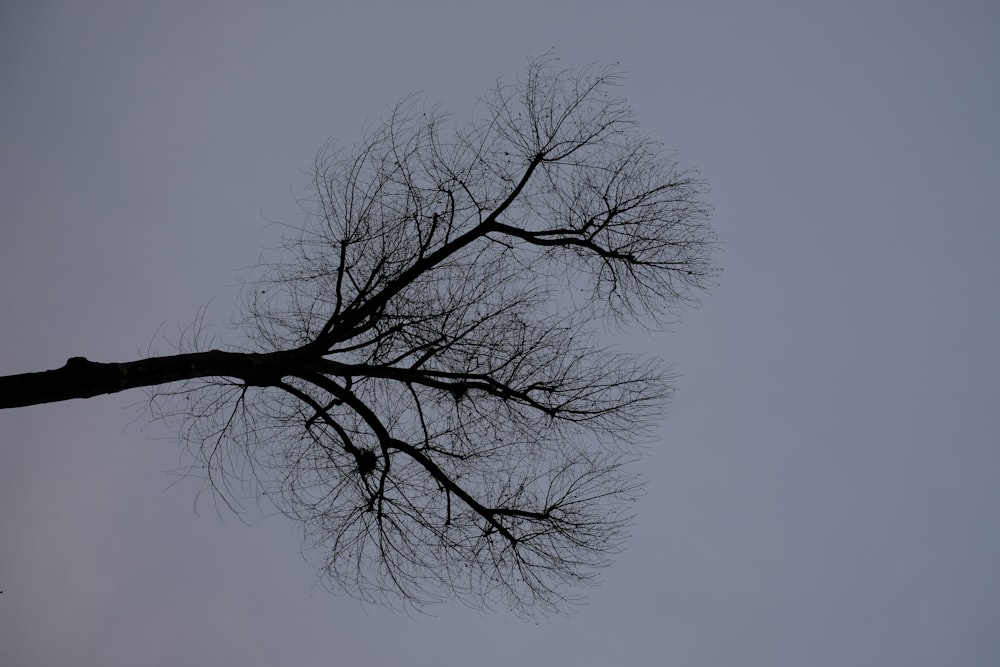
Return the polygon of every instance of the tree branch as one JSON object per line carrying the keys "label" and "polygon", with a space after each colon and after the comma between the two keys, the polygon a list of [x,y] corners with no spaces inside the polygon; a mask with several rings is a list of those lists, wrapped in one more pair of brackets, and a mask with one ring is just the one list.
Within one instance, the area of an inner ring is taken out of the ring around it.
{"label": "tree branch", "polygon": [[268,353],[247,353],[212,350],[210,351],[166,356],[121,363],[94,362],[81,357],[71,357],[63,367],[41,372],[19,374],[0,377],[0,409],[26,406],[115,393],[135,388],[161,385],[173,382],[210,377],[228,377],[241,380],[249,385],[272,385],[296,368],[305,359],[302,350],[279,351]]}

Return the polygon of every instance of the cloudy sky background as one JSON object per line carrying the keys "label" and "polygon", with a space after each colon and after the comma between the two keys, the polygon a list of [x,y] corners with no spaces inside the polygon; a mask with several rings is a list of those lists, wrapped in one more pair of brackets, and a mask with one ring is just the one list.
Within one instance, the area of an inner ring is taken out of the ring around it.
{"label": "cloudy sky background", "polygon": [[649,351],[675,363],[679,390],[643,471],[649,483],[632,541],[578,614],[536,624],[444,605],[417,619],[323,592],[292,524],[277,517],[244,524],[203,500],[193,512],[197,483],[168,475],[184,459],[166,431],[129,406],[142,392],[0,412],[0,665],[577,665],[654,664],[691,666],[994,665],[1000,663],[1000,438],[997,434],[1000,249],[1000,10],[993,1],[829,2],[455,2],[4,2],[0,19],[0,374],[53,369],[75,354],[102,361],[126,361],[169,346],[207,303],[207,323],[223,324],[234,312],[235,276],[277,238],[265,217],[295,224],[309,164],[328,137],[350,144],[401,95],[422,91],[463,118],[487,86],[519,76],[529,54],[553,49],[567,66],[620,61],[629,76],[624,88],[643,125],[710,181],[725,274],[714,293],[673,332],[641,339]]}

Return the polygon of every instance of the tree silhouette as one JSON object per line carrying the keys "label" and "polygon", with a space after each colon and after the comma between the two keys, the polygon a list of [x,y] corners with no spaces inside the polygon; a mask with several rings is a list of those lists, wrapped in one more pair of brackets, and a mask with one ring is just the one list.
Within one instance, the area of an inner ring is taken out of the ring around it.
{"label": "tree silhouette", "polygon": [[414,98],[405,99],[353,149],[326,146],[317,157],[306,223],[245,284],[240,347],[207,350],[195,334],[180,355],[102,364],[75,356],[59,369],[0,378],[0,407],[10,408],[150,386],[154,413],[175,425],[214,490],[230,502],[261,495],[303,526],[306,542],[324,554],[323,583],[370,601],[415,604],[455,598],[479,607],[504,606],[525,615],[563,610],[621,546],[639,484],[629,465],[671,389],[661,364],[599,345],[601,326],[661,326],[706,289],[715,273],[704,186],[694,172],[678,169],[673,155],[638,130],[633,113],[615,91],[622,77],[609,69],[560,70],[554,57],[530,61],[525,77],[513,86],[498,85],[480,100],[466,125]]}

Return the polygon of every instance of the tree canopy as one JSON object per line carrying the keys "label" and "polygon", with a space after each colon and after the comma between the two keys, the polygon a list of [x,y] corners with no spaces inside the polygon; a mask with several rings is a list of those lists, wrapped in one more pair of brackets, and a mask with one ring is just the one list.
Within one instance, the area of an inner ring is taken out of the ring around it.
{"label": "tree canopy", "polygon": [[630,465],[670,394],[669,374],[660,361],[622,352],[600,342],[607,327],[659,327],[697,299],[716,275],[705,185],[694,170],[680,168],[673,153],[639,131],[633,112],[617,92],[623,77],[613,69],[561,70],[555,58],[531,60],[522,80],[490,89],[464,124],[416,97],[404,99],[354,147],[327,146],[317,155],[305,221],[277,252],[267,257],[245,285],[239,345],[210,350],[194,335],[181,354],[122,363],[99,363],[76,357],[57,370],[0,378],[0,408],[149,387],[155,414],[174,424],[212,488],[235,507],[248,498],[265,499],[302,525],[307,544],[322,556],[323,582],[371,602],[415,604],[456,598],[478,607],[503,606],[525,615],[563,610],[622,546],[640,484]]}

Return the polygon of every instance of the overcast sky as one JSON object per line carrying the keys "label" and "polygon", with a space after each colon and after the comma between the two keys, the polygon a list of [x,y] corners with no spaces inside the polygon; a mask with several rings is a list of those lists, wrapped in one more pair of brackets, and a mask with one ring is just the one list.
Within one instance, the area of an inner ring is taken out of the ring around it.
{"label": "overcast sky", "polygon": [[672,332],[642,339],[644,346],[676,365],[678,392],[642,471],[649,484],[630,543],[578,614],[535,623],[443,605],[414,618],[323,592],[293,524],[279,517],[242,523],[204,497],[193,512],[197,483],[168,474],[185,460],[163,426],[146,424],[141,392],[0,412],[0,665],[122,665],[434,665],[923,666],[1000,664],[1000,443],[997,433],[1000,321],[1000,198],[1000,7],[991,1],[643,2],[45,2],[3,2],[0,15],[0,374],[60,367],[70,355],[117,362],[163,352],[206,303],[206,322],[222,325],[234,314],[235,276],[276,239],[265,218],[297,224],[306,168],[329,137],[350,144],[401,95],[421,91],[463,117],[487,86],[519,76],[529,55],[553,49],[566,66],[618,62],[630,74],[623,90],[648,130],[710,181],[724,275],[712,294]]}

